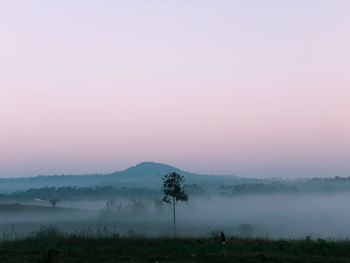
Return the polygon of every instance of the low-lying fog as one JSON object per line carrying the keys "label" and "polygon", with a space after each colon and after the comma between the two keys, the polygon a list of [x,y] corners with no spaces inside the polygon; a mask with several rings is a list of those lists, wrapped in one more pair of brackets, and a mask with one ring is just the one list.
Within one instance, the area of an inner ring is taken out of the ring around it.
{"label": "low-lying fog", "polygon": [[[270,195],[251,195],[231,197],[199,198],[192,197],[188,203],[178,203],[177,208],[177,230],[180,235],[204,235],[222,228],[227,234],[256,237],[285,238],[304,238],[308,235],[314,238],[337,238],[341,239],[350,237],[350,205],[349,207],[350,194],[272,194]],[[168,235],[172,233],[172,211],[171,206],[167,204],[161,205],[153,200],[116,199],[112,202],[100,201],[59,202],[56,208],[49,207],[47,203],[40,201],[31,202],[31,205],[44,205],[43,209],[32,209],[25,206],[25,211],[19,204],[17,209],[12,206],[9,210],[3,204],[0,213],[0,238],[8,238],[12,235],[20,236],[28,234],[38,229],[41,224],[51,224],[59,227],[64,231],[100,233],[101,228],[107,234],[119,233],[124,234],[131,231],[148,235]],[[29,203],[20,202],[20,204],[30,205]]]}

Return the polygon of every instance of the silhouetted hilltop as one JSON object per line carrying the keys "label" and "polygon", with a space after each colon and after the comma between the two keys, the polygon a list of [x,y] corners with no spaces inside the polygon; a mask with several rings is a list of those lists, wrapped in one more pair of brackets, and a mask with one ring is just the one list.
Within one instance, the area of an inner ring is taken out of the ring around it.
{"label": "silhouetted hilltop", "polygon": [[150,176],[162,176],[168,173],[173,172],[179,173],[182,174],[189,174],[175,167],[168,165],[160,163],[152,162],[143,162],[131,167],[130,167],[125,170],[113,173],[112,175],[121,177],[122,176],[135,176],[139,177]]}
{"label": "silhouetted hilltop", "polygon": [[173,172],[179,173],[185,177],[185,183],[189,191],[195,192],[199,189],[211,192],[219,190],[224,195],[254,193],[276,193],[287,192],[291,193],[310,192],[321,192],[350,191],[350,177],[318,178],[288,180],[278,179],[265,179],[249,178],[227,175],[204,175],[187,172],[175,167],[165,164],[153,162],[143,162],[126,169],[108,174],[72,175],[62,175],[40,176],[25,178],[12,178],[0,179],[0,194],[8,194],[17,191],[24,191],[29,189],[73,187],[82,188],[109,187],[116,189],[126,188],[128,190],[118,190],[118,192],[126,192],[130,193],[137,192],[148,193],[147,189],[152,192],[154,190],[159,191],[162,186],[162,177],[166,174]]}
{"label": "silhouetted hilltop", "polygon": [[179,173],[185,177],[185,184],[196,186],[207,189],[216,189],[221,188],[223,193],[229,194],[233,191],[234,193],[261,192],[284,192],[288,190],[290,192],[300,191],[305,192],[321,191],[325,192],[334,191],[350,191],[350,177],[321,178],[299,179],[292,180],[247,178],[229,175],[205,175],[188,172],[167,164],[152,162],[143,162],[121,171],[117,171],[109,174],[71,175],[40,176],[25,178],[4,178],[0,179],[0,194],[5,194],[20,190],[25,190],[33,188],[56,187],[95,187],[112,186],[116,188],[136,188],[140,189],[144,188],[158,190],[162,187],[162,177],[166,174],[173,172]]}
{"label": "silhouetted hilltop", "polygon": [[127,187],[134,187],[156,189],[160,189],[162,183],[161,179],[163,175],[172,172],[178,173],[184,176],[187,184],[195,184],[203,186],[212,187],[228,184],[232,185],[241,183],[260,182],[261,179],[246,178],[234,176],[212,175],[203,175],[187,172],[175,167],[165,164],[153,162],[143,162],[121,171],[114,172],[110,174],[71,175],[62,175],[40,176],[25,178],[4,178],[0,179],[0,193],[6,193],[33,188],[52,187],[64,187],[68,186],[85,187],[104,186]]}

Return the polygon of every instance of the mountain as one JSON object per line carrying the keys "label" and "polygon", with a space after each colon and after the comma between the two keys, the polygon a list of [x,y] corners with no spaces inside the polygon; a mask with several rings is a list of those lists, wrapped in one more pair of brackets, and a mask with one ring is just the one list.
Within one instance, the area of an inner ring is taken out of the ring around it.
{"label": "mountain", "polygon": [[120,172],[116,172],[112,174],[110,179],[116,183],[124,186],[135,187],[142,187],[159,189],[161,186],[163,176],[171,172],[175,172],[185,177],[185,183],[190,184],[195,184],[204,186],[215,186],[229,184],[235,184],[239,183],[256,181],[260,181],[259,179],[245,178],[235,176],[213,175],[207,175],[197,174],[189,172],[184,171],[178,168],[168,165],[160,163],[150,162],[143,162],[137,165]]}
{"label": "mountain", "polygon": [[171,172],[175,172],[184,176],[187,184],[195,184],[208,187],[215,187],[228,184],[232,185],[244,183],[260,182],[262,179],[244,178],[235,176],[213,175],[203,175],[187,172],[175,167],[161,163],[149,162],[143,162],[125,170],[107,174],[77,175],[63,175],[41,176],[26,178],[0,178],[0,193],[7,193],[19,190],[25,190],[31,188],[54,187],[64,187],[69,186],[84,187],[105,186],[110,185],[118,187],[138,187],[154,189],[161,189],[162,177]]}
{"label": "mountain", "polygon": [[111,175],[118,176],[135,176],[139,177],[146,176],[162,176],[168,173],[173,172],[184,174],[190,174],[175,167],[168,165],[160,163],[152,162],[143,162],[131,167],[130,167],[123,171],[114,173]]}

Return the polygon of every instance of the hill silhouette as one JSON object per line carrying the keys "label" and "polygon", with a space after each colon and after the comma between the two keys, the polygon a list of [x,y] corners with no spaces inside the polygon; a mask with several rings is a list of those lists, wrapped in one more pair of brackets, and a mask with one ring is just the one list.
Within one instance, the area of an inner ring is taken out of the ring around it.
{"label": "hill silhouette", "polygon": [[7,193],[19,190],[24,190],[32,188],[53,187],[64,187],[69,186],[84,187],[105,186],[109,185],[119,187],[137,187],[155,189],[160,189],[162,182],[161,180],[164,175],[174,171],[184,176],[187,184],[195,184],[210,187],[216,187],[219,185],[245,183],[261,181],[261,179],[245,178],[235,176],[213,175],[204,175],[187,172],[175,167],[166,164],[153,162],[143,162],[121,171],[117,171],[109,174],[97,174],[75,175],[58,175],[15,178],[4,178],[0,179],[0,189],[1,193]]}
{"label": "hill silhouette", "polygon": [[142,162],[134,166],[130,167],[123,171],[113,173],[113,175],[121,176],[129,176],[127,175],[136,176],[146,176],[163,175],[172,172],[180,173],[184,174],[187,173],[178,168],[165,164],[153,162]]}

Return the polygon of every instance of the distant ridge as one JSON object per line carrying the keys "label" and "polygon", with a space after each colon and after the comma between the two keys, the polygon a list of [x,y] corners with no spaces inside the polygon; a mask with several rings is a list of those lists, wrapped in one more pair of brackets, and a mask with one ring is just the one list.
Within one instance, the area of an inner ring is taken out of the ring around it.
{"label": "distant ridge", "polygon": [[7,193],[19,190],[24,190],[32,188],[53,187],[66,187],[70,186],[81,187],[86,187],[105,186],[109,185],[117,187],[131,187],[157,189],[161,189],[162,176],[171,172],[175,172],[184,176],[187,184],[191,184],[204,185],[208,187],[215,187],[228,184],[233,185],[235,184],[261,181],[261,179],[245,178],[234,176],[212,175],[203,175],[187,172],[173,166],[161,163],[153,162],[142,162],[138,164],[121,171],[114,172],[109,174],[71,175],[63,175],[41,176],[26,178],[5,178],[0,179],[0,193]]}
{"label": "distant ridge", "polygon": [[125,174],[136,175],[141,175],[145,176],[150,175],[163,175],[171,172],[184,173],[186,173],[184,171],[180,170],[181,169],[166,164],[154,162],[142,162],[134,166],[130,167],[123,171],[119,172],[115,172],[114,174],[121,174],[121,173]]}

